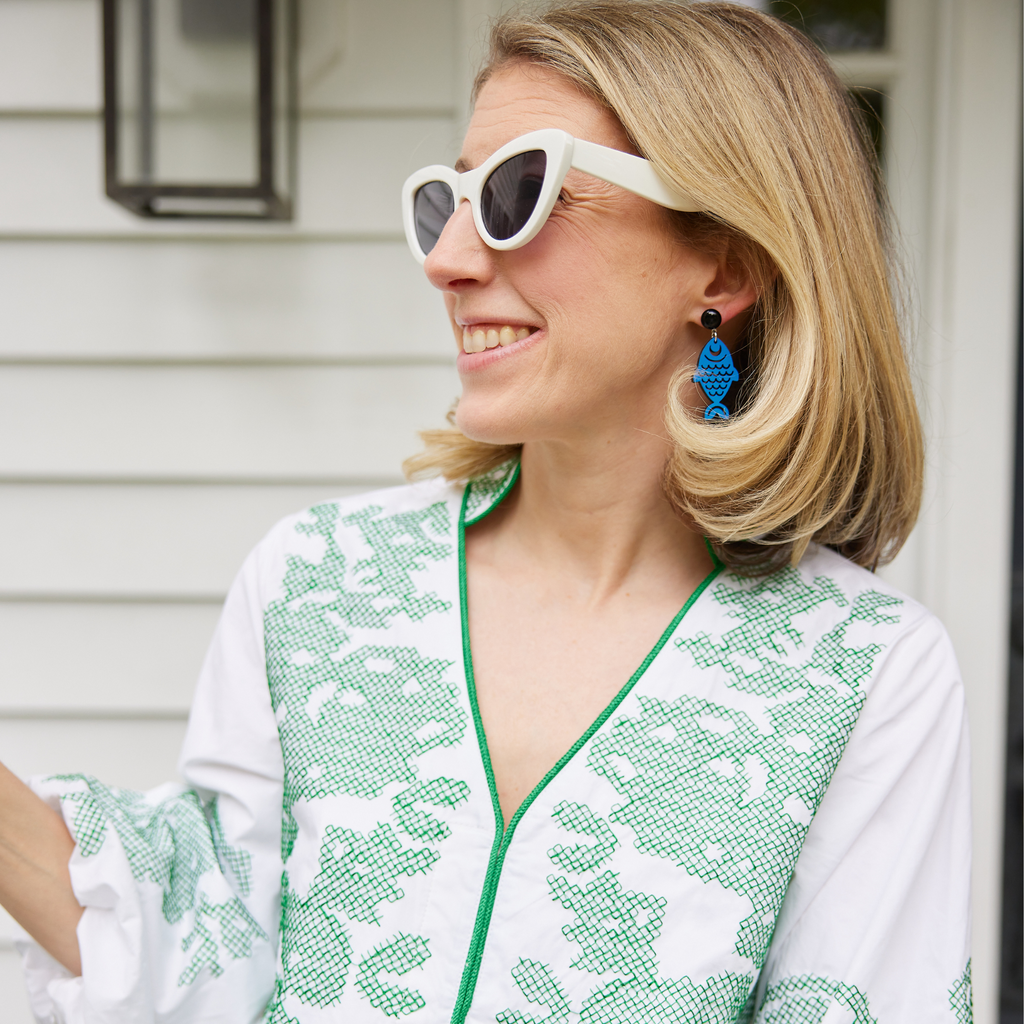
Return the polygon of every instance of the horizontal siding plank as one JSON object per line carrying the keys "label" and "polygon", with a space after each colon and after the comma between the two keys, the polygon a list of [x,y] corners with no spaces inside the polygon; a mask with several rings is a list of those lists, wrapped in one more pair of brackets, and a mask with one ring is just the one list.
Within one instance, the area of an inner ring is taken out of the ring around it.
{"label": "horizontal siding plank", "polygon": [[[125,486],[0,485],[0,535],[21,541],[0,546],[0,593],[73,596],[77,593],[96,595],[143,594],[161,596],[207,594],[221,599],[249,551],[280,518],[315,503],[367,489],[327,487]],[[7,611],[0,604],[0,622]]]}
{"label": "horizontal siding plank", "polygon": [[139,790],[144,790],[178,778],[176,766],[186,727],[184,721],[108,720],[88,721],[0,718],[0,748],[4,753],[4,763],[20,777],[81,772],[95,776],[110,785]]}
{"label": "horizontal siding plank", "polygon": [[304,0],[300,7],[300,85],[302,107],[329,110],[361,105],[373,107],[417,107],[454,105],[459,55],[456,50],[456,1],[448,0]]}
{"label": "horizontal siding plank", "polygon": [[[294,223],[274,226],[279,234],[291,231],[401,234],[400,194],[402,183],[410,172],[428,163],[451,162],[459,147],[459,134],[451,118],[316,118],[304,120],[299,131],[297,214]],[[160,222],[137,217],[105,197],[102,176],[102,127],[99,119],[53,118],[0,119],[0,165],[4,172],[4,187],[0,192],[0,233],[148,234],[202,233],[197,221]],[[205,232],[215,236],[225,231],[224,222],[207,222]]]}
{"label": "horizontal siding plank", "polygon": [[0,4],[0,110],[98,110],[101,104],[101,46],[100,3],[96,0],[3,0]]}
{"label": "horizontal siding plank", "polygon": [[108,712],[126,715],[138,710],[151,714],[164,713],[180,717],[188,710],[201,664],[221,611],[218,605],[78,604],[72,602],[36,604],[0,602],[0,648],[4,653],[4,672],[0,690],[0,717],[15,711],[21,714],[38,710],[54,714],[81,712],[95,714]]}
{"label": "horizontal siding plank", "polygon": [[0,368],[0,476],[113,476],[182,475],[230,481],[233,476],[301,481],[305,477],[397,477],[402,459],[417,449],[416,430],[440,424],[459,387],[454,367],[337,368],[251,367],[68,367],[8,366]]}
{"label": "horizontal siding plank", "polygon": [[[302,106],[327,111],[359,106],[381,108],[451,107],[454,101],[457,62],[454,0],[300,0],[299,86]],[[99,0],[3,0],[0,4],[0,117],[4,111],[98,111],[101,106],[101,21]]]}
{"label": "horizontal siding plank", "polygon": [[0,242],[0,357],[51,358],[210,359],[334,357],[381,358],[454,357],[454,347],[440,295],[431,287],[404,242],[353,244],[295,242],[262,244],[211,241]]}
{"label": "horizontal siding plank", "polygon": [[342,120],[320,119],[304,121],[300,129],[300,148],[298,156],[298,200],[297,229],[357,232],[402,232],[401,189],[406,177],[417,168],[436,163],[453,164],[461,145],[461,133],[452,119],[427,118],[411,120]]}

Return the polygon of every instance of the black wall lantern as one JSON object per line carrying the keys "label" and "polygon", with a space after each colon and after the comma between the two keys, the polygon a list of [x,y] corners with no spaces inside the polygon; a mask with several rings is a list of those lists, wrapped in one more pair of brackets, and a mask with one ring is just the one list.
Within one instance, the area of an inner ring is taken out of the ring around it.
{"label": "black wall lantern", "polygon": [[103,0],[106,194],[142,217],[291,219],[294,175],[296,116],[296,0]]}

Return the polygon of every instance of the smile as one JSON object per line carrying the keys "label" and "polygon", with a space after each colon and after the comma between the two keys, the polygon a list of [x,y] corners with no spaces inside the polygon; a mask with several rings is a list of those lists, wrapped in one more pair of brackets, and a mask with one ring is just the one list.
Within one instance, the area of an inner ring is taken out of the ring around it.
{"label": "smile", "polygon": [[535,329],[524,327],[516,328],[509,325],[483,324],[463,328],[462,348],[465,353],[476,353],[501,346],[507,346],[523,340],[531,335]]}

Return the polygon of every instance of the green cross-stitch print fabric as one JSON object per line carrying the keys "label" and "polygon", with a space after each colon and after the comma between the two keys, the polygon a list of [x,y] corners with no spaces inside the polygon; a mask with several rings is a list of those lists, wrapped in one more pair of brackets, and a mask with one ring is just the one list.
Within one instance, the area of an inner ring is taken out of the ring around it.
{"label": "green cross-stitch print fabric", "polygon": [[800,565],[755,582],[717,571],[667,630],[638,673],[531,796],[506,831],[499,816],[473,691],[464,617],[460,522],[478,521],[514,484],[517,468],[506,465],[469,490],[439,481],[322,503],[280,524],[250,558],[231,593],[198,689],[181,769],[189,785],[133,794],[82,776],[52,777],[39,790],[59,799],[79,842],[71,874],[87,908],[80,932],[89,951],[87,979],[62,979],[36,954],[28,972],[38,1016],[68,1023],[157,1024],[141,1007],[233,1024],[380,1024],[392,1020],[445,1024],[970,1024],[966,878],[951,879],[943,864],[966,863],[966,753],[960,684],[945,632],[923,609],[831,552],[812,547]]}
{"label": "green cross-stitch print fabric", "polygon": [[242,895],[248,894],[250,857],[246,851],[233,849],[224,841],[215,799],[205,806],[194,792],[177,793],[159,801],[148,800],[140,793],[107,786],[87,775],[53,776],[52,781],[64,783],[64,802],[73,808],[73,829],[79,855],[88,859],[104,848],[111,830],[118,836],[134,878],[155,883],[162,891],[162,918],[172,926],[184,920],[187,929],[180,945],[189,958],[177,977],[177,986],[191,985],[206,969],[213,977],[223,973],[225,961],[249,958],[255,942],[269,938],[236,895],[216,904],[199,887],[200,879],[218,864],[223,872],[232,876]]}
{"label": "green cross-stitch print fabric", "polygon": [[[863,684],[885,646],[886,630],[899,624],[900,599],[872,589],[848,594],[837,580],[788,568],[755,583],[725,574],[712,586],[700,613],[683,619],[672,639],[616,712],[550,787],[540,806],[550,806],[551,842],[543,868],[533,857],[533,870],[546,879],[549,903],[566,912],[554,918],[567,950],[509,944],[508,976],[517,990],[497,1017],[507,1021],[550,1020],[570,1012],[593,1024],[699,1019],[722,1024],[738,1019],[762,963],[804,836],[866,699]],[[698,920],[707,895],[692,888],[692,910],[679,889],[688,878],[721,895],[717,917],[731,907],[734,933],[719,970],[707,977],[675,976],[665,970],[657,943],[672,915]],[[538,1016],[529,1006],[544,995],[550,1013]],[[570,846],[564,832],[590,839]],[[491,970],[501,972],[496,952],[490,959]],[[504,899],[513,905],[517,895],[508,889]]]}
{"label": "green cross-stitch print fabric", "polygon": [[[402,901],[414,880],[433,871],[453,830],[436,812],[465,803],[471,790],[465,779],[444,775],[425,777],[418,765],[429,751],[463,745],[469,720],[464,688],[452,680],[453,658],[433,658],[419,649],[417,632],[434,634],[444,619],[457,642],[461,626],[453,601],[416,582],[428,565],[456,562],[456,527],[449,505],[440,500],[424,508],[390,513],[373,503],[342,513],[337,503],[314,507],[295,530],[320,542],[315,558],[289,555],[281,595],[264,613],[268,679],[280,734],[285,770],[281,853],[285,863],[281,967],[271,1018],[282,1019],[286,1004],[324,1007],[359,998],[386,1017],[404,1017],[427,1006],[421,990],[385,979],[413,972],[431,958],[431,937],[411,929],[389,935],[387,907]],[[323,807],[316,871],[302,893],[292,891],[292,855],[300,828],[294,812],[298,803],[314,809],[339,794],[366,803],[365,827],[352,827]]]}

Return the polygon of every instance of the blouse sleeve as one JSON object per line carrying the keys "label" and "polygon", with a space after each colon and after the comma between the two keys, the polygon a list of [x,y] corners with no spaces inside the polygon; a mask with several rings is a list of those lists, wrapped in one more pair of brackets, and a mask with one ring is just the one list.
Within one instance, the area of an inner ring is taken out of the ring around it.
{"label": "blouse sleeve", "polygon": [[864,705],[861,716],[807,834],[761,975],[750,1015],[759,1024],[968,1024],[972,1018],[969,949],[971,824],[969,806],[969,755],[963,693],[955,657],[947,634],[935,618],[925,615],[892,645]]}
{"label": "blouse sleeve", "polygon": [[281,863],[282,755],[265,674],[260,579],[268,556],[259,549],[249,557],[231,590],[198,683],[179,768],[186,785],[171,784],[143,793],[113,788],[83,774],[32,779],[33,789],[62,813],[76,844],[70,863],[72,886],[85,911],[78,927],[83,976],[74,978],[27,937],[19,941],[33,1011],[37,1020],[62,1024],[151,1024],[207,1020],[235,1024],[259,1021],[273,989],[279,916]]}

